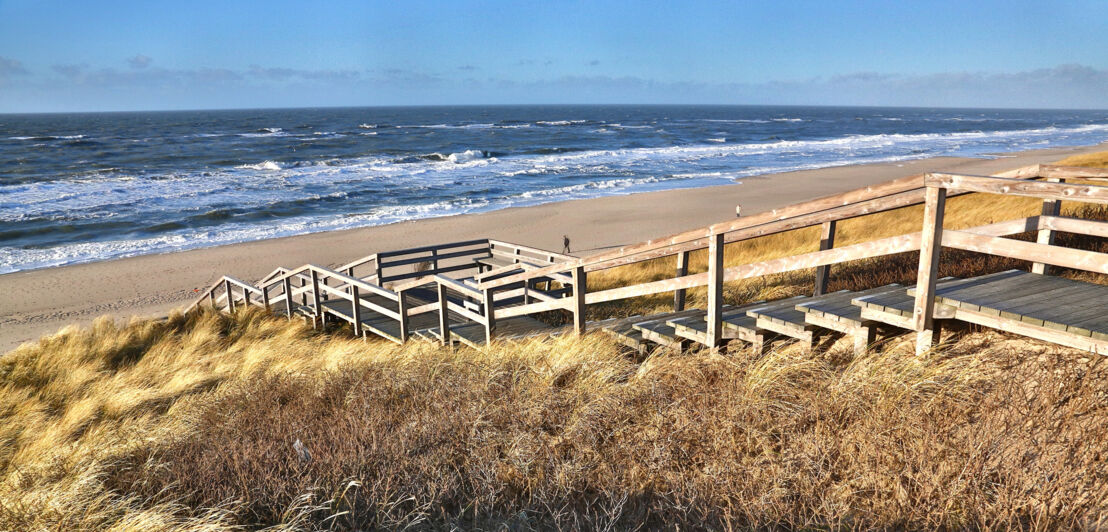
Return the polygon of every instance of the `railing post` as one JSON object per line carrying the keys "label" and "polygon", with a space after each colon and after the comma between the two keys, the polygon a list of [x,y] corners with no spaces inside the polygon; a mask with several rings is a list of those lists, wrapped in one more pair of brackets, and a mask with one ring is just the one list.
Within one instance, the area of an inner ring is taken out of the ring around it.
{"label": "railing post", "polygon": [[[822,230],[820,244],[820,251],[830,250],[834,247],[834,243],[836,228],[836,221],[832,220],[822,224]],[[815,278],[814,296],[819,296],[826,293],[831,264],[816,267]]]}
{"label": "railing post", "polygon": [[439,268],[438,255],[438,249],[431,249],[431,260],[432,266],[431,268],[432,272],[437,272]]}
{"label": "railing post", "polygon": [[709,279],[707,287],[708,292],[706,321],[707,329],[706,342],[713,350],[721,345],[722,329],[723,283],[724,251],[724,234],[720,233],[709,236],[708,261],[708,275]]}
{"label": "railing post", "polygon": [[321,308],[321,300],[319,288],[319,283],[318,272],[314,269],[310,269],[310,276],[312,285],[313,301],[314,312],[313,327],[314,328],[322,325],[322,318],[323,314]]}
{"label": "railing post", "polygon": [[355,336],[362,337],[362,332],[360,295],[359,288],[355,285],[350,285],[352,300],[352,308],[353,328]]}
{"label": "railing post", "polygon": [[215,295],[216,287],[211,287],[208,293],[208,296],[212,309],[217,309],[216,302],[216,297]]}
{"label": "railing post", "polygon": [[[1040,218],[1039,225],[1039,230],[1036,241],[1040,244],[1052,245],[1054,240],[1055,234],[1053,230],[1044,228],[1045,221]],[[1042,216],[1059,216],[1061,211],[1061,201],[1047,199],[1042,202]],[[1045,275],[1049,274],[1050,266],[1044,263],[1037,262],[1032,265],[1032,273]],[[1058,178],[1049,178],[1047,181],[1057,183],[1064,181]]]}
{"label": "railing post", "polygon": [[484,323],[486,342],[486,346],[491,344],[495,327],[494,290],[490,289],[483,290],[483,296],[482,300],[485,313],[485,323]]}
{"label": "railing post", "polygon": [[[688,267],[690,255],[690,251],[684,251],[677,255],[676,273],[675,277],[682,277],[688,275]],[[674,291],[674,304],[673,308],[676,313],[685,309],[686,293],[686,289],[682,288]]]}
{"label": "railing post", "polygon": [[572,286],[573,300],[571,309],[573,313],[573,327],[576,334],[581,335],[586,333],[585,300],[587,289],[587,276],[583,266],[577,266],[572,271]]}
{"label": "railing post", "polygon": [[248,308],[251,305],[250,294],[245,286],[241,288],[243,296],[244,306]]}
{"label": "railing post", "polygon": [[451,346],[451,334],[449,326],[449,320],[447,304],[448,299],[446,286],[437,282],[437,288],[439,303],[440,339],[443,346]]}
{"label": "railing post", "polygon": [[268,292],[268,286],[264,285],[261,287],[262,293],[262,302],[267,312],[267,313],[271,312],[271,305],[270,298]]}
{"label": "railing post", "polygon": [[926,190],[923,226],[921,237],[920,259],[917,280],[913,322],[917,334],[916,351],[917,355],[924,353],[939,340],[939,329],[933,317],[935,289],[942,243],[943,224],[947,191],[944,187],[928,186]]}
{"label": "railing post", "polygon": [[286,276],[283,280],[283,288],[285,296],[286,312],[287,317],[291,320],[293,315],[293,311],[292,307],[293,303],[293,298],[291,278],[286,273]]}
{"label": "railing post", "polygon": [[383,285],[381,278],[381,267],[379,258],[377,254],[373,255],[374,269],[374,276],[376,284],[380,286]]}
{"label": "railing post", "polygon": [[224,280],[224,285],[228,307],[228,312],[234,312],[235,306],[232,288],[231,282],[228,280]]}
{"label": "railing post", "polygon": [[400,338],[402,342],[406,342],[409,338],[409,327],[408,306],[404,292],[398,292],[398,313],[400,317]]}

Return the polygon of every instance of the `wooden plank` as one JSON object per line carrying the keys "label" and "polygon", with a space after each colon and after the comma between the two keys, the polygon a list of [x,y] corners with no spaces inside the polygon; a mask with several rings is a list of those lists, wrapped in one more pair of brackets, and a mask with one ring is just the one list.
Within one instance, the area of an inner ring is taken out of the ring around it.
{"label": "wooden plank", "polygon": [[428,252],[435,250],[439,250],[488,244],[488,239],[475,239],[471,240],[439,244],[395,250],[377,253],[377,257],[380,259],[417,253]]}
{"label": "wooden plank", "polygon": [[572,312],[574,302],[573,298],[565,298],[556,300],[527,304],[514,307],[495,309],[495,319],[502,319],[555,310],[566,310]]}
{"label": "wooden plank", "polygon": [[[828,221],[823,223],[821,229],[820,250],[828,250],[834,248],[834,243],[837,221]],[[815,279],[814,295],[819,296],[825,294],[829,277],[830,269],[830,265],[824,265],[816,268]]]}
{"label": "wooden plank", "polygon": [[482,300],[484,312],[483,321],[486,345],[491,343],[493,339],[493,335],[497,324],[495,317],[495,306],[494,302],[495,292],[491,289],[482,291]]}
{"label": "wooden plank", "polygon": [[1079,167],[1072,167],[1053,165],[1039,165],[1039,175],[1044,178],[1075,179],[1104,178],[1108,178],[1108,169],[1101,168]]}
{"label": "wooden plank", "polygon": [[449,322],[447,290],[446,286],[442,284],[437,284],[437,289],[439,301],[440,339],[442,345],[451,345],[451,332]]}
{"label": "wooden plank", "polygon": [[[1048,245],[1052,245],[1054,241],[1054,230],[1044,227],[1046,217],[1055,217],[1060,215],[1061,201],[1048,199],[1043,201],[1039,225],[1039,229],[1036,241],[1039,244]],[[1043,275],[1049,274],[1049,265],[1041,262],[1035,262],[1032,266],[1032,273]],[[1051,178],[1050,182],[1060,182],[1059,178]]]}
{"label": "wooden plank", "polygon": [[[424,257],[417,257],[387,262],[382,261],[381,268],[389,268],[421,263],[428,262],[442,261],[450,259],[470,257],[475,255],[488,256],[488,248],[477,248],[474,249],[442,254],[438,254],[436,250],[431,250],[435,255]],[[438,269],[437,266],[431,269],[433,271]]]}
{"label": "wooden plank", "polygon": [[[358,300],[362,306],[374,312],[385,316],[391,319],[399,321],[400,317],[397,312],[383,306],[377,302],[363,297]],[[320,290],[344,300],[353,301],[353,296],[340,289],[323,284],[324,285],[320,285]],[[380,296],[375,294],[370,297],[377,297],[386,302],[392,302],[391,298]]]}
{"label": "wooden plank", "polygon": [[944,234],[943,245],[955,248],[987,254],[1031,261],[1037,261],[1056,266],[1108,274],[1108,254],[1021,241],[981,235],[969,232],[948,230]]}
{"label": "wooden plank", "polygon": [[[494,239],[489,239],[488,242],[492,245],[496,245],[505,246],[517,249],[537,255],[541,257],[550,257],[562,260],[575,260],[577,257],[542,249],[513,243]],[[545,262],[555,262],[552,260],[546,259]]]}
{"label": "wooden plank", "polygon": [[722,328],[721,317],[723,305],[724,259],[724,234],[712,235],[709,248],[708,267],[708,289],[706,322],[707,326],[707,334],[706,339],[709,347],[715,348],[720,345],[722,338]]}
{"label": "wooden plank", "polygon": [[587,299],[586,301],[587,285],[587,275],[582,267],[577,267],[572,270],[573,283],[572,288],[571,305],[570,309],[573,314],[573,329],[577,335],[583,335],[586,331],[586,319],[585,314]]}
{"label": "wooden plank", "polygon": [[474,268],[474,265],[466,263],[457,265],[439,268],[436,272],[413,272],[401,274],[385,275],[380,278],[381,283],[427,277],[440,274],[470,269]]}
{"label": "wooden plank", "polygon": [[1053,216],[1043,216],[1041,219],[1043,228],[1056,231],[1108,238],[1108,222],[1081,219],[1069,217]]}
{"label": "wooden plank", "polygon": [[929,187],[938,187],[961,191],[1020,196],[1059,200],[1068,200],[1102,204],[1108,204],[1108,187],[1096,185],[1073,185],[1061,183],[1041,182],[995,177],[965,175],[942,173],[931,173],[926,176],[925,181]]}
{"label": "wooden plank", "polygon": [[[675,277],[682,277],[687,275],[690,256],[690,252],[684,251],[677,254],[677,260]],[[674,311],[681,311],[685,309],[686,289],[679,289],[674,291]]]}
{"label": "wooden plank", "polygon": [[931,340],[934,336],[934,298],[941,248],[945,237],[943,227],[946,197],[946,189],[929,186],[926,192],[926,197],[918,273],[917,278],[917,293],[913,316],[913,328],[917,333],[916,354],[921,354],[930,348]]}
{"label": "wooden plank", "polygon": [[[358,304],[352,304],[352,313],[354,334],[357,336],[362,336],[362,314],[361,309],[362,305]],[[360,301],[360,289],[356,286],[351,286],[351,295],[354,302]]]}
{"label": "wooden plank", "polygon": [[1108,341],[1049,328],[1037,326],[1017,320],[1013,320],[994,315],[990,315],[964,309],[956,309],[955,314],[956,319],[967,322],[1045,341],[1052,343],[1084,350],[1097,354],[1108,355]]}

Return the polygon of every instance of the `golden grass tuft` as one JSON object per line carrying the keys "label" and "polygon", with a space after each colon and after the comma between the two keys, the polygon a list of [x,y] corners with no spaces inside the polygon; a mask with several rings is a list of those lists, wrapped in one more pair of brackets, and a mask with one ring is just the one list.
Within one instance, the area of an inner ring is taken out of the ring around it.
{"label": "golden grass tuft", "polygon": [[[603,335],[495,344],[487,351],[451,350],[420,342],[401,346],[316,332],[303,325],[247,309],[232,316],[210,313],[120,323],[104,318],[87,329],[69,328],[0,357],[0,530],[144,530],[491,529],[961,529],[1094,530],[1108,527],[1108,362],[1079,352],[991,332],[970,330],[926,357],[913,357],[910,339],[894,339],[860,357],[840,342],[811,353],[782,344],[763,357],[750,352],[671,354],[659,351],[636,363]],[[859,288],[914,278],[915,257],[907,255],[835,267],[832,288]],[[1037,202],[970,196],[951,200],[948,227],[969,226],[1038,212]],[[806,229],[727,246],[732,265],[815,249],[815,232]],[[842,223],[840,243],[918,231],[917,208]],[[727,285],[728,303],[793,295],[810,290],[810,271]],[[612,269],[589,277],[594,290],[672,275],[672,261],[655,261],[642,267]],[[947,254],[946,274],[967,274],[1014,266],[1011,261]],[[669,294],[593,310],[599,315],[666,307]],[[1106,251],[1104,242],[1073,238],[1062,244]],[[1108,220],[1108,213],[1092,208],[1081,215]]]}

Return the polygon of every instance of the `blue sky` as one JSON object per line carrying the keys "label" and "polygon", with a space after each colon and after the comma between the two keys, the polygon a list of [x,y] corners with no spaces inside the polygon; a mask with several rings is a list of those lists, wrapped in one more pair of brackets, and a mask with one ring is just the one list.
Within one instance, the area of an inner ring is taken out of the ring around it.
{"label": "blue sky", "polygon": [[789,1],[763,2],[542,2],[236,2],[103,2],[0,0],[0,112],[380,105],[562,103],[691,103],[1108,108],[1108,1],[1054,2],[1010,1],[905,2]]}

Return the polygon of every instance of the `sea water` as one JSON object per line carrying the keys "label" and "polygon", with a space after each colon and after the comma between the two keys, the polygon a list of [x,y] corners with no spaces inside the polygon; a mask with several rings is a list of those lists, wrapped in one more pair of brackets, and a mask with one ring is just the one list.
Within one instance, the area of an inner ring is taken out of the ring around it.
{"label": "sea water", "polygon": [[1108,140],[1108,111],[716,106],[496,106],[486,107],[352,108],[72,114],[0,115],[0,273],[134,255],[156,253],[299,234],[599,196],[732,183],[752,175],[862,163],[889,162],[937,156],[985,157],[1025,149],[1094,144]]}

